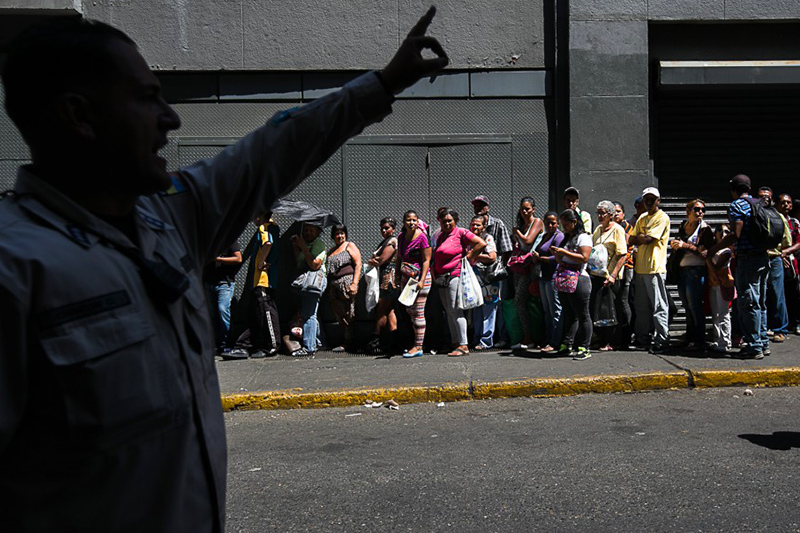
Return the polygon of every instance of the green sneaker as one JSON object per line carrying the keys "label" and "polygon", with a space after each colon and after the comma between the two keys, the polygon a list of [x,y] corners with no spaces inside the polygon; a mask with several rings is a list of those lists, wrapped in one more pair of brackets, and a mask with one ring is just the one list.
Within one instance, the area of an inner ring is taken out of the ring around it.
{"label": "green sneaker", "polygon": [[579,347],[573,355],[573,360],[585,360],[592,357],[591,352],[587,348],[583,347]]}
{"label": "green sneaker", "polygon": [[556,355],[564,355],[568,356],[573,354],[571,347],[564,344],[562,344],[556,353]]}

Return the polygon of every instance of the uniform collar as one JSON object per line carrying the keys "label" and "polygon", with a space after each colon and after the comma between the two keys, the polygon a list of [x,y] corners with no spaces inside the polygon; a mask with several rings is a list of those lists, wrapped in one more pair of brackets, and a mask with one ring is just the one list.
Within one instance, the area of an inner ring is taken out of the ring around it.
{"label": "uniform collar", "polygon": [[[107,240],[118,246],[125,248],[133,248],[137,247],[123,233],[73,201],[59,190],[35,175],[28,166],[22,166],[18,171],[15,189],[20,198],[21,207],[58,230],[83,247],[88,248],[102,240]],[[136,206],[137,226],[159,231],[172,227],[160,219],[140,203]]]}

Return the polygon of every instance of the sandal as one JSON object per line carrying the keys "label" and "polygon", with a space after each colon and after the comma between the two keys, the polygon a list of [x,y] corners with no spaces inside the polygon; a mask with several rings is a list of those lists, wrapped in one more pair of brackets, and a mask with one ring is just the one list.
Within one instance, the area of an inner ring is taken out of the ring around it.
{"label": "sandal", "polygon": [[291,352],[291,357],[298,357],[310,355],[308,351],[304,348],[300,348]]}
{"label": "sandal", "polygon": [[549,345],[547,345],[540,349],[540,353],[541,352],[547,353],[556,351],[557,350],[553,347]]}
{"label": "sandal", "polygon": [[480,344],[478,345],[476,345],[473,349],[476,351],[482,351],[489,350],[492,348]]}
{"label": "sandal", "polygon": [[607,352],[614,351],[614,348],[610,345],[606,345],[599,348],[598,351],[603,352]]}
{"label": "sandal", "polygon": [[421,348],[415,351],[405,351],[403,355],[404,358],[410,358],[419,357],[423,355],[423,351]]}
{"label": "sandal", "polygon": [[448,357],[456,357],[465,356],[469,354],[469,351],[461,348],[459,347],[460,348],[455,348],[452,352],[448,353]]}
{"label": "sandal", "polygon": [[340,353],[345,352],[345,347],[340,345],[341,346],[334,347],[332,350],[332,352],[336,353]]}

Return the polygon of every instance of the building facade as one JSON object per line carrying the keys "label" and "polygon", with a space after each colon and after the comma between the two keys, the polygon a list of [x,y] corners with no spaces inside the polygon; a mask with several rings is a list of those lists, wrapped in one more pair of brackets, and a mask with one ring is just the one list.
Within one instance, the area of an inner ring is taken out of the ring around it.
{"label": "building facade", "polygon": [[[755,184],[793,192],[795,170],[800,167],[800,93],[800,0],[765,2],[731,0],[443,0],[430,30],[450,54],[451,66],[435,79],[423,80],[400,95],[392,115],[349,142],[290,195],[334,210],[351,228],[351,238],[368,252],[379,239],[378,220],[415,208],[430,223],[438,206],[450,206],[467,215],[471,212],[470,200],[479,193],[489,196],[493,213],[511,226],[520,196],[533,196],[540,213],[561,206],[561,191],[570,184],[582,190],[581,204],[591,212],[600,199],[618,200],[629,206],[644,186],[657,185],[665,196],[727,200],[727,178],[741,172],[751,175]],[[166,95],[183,119],[183,127],[172,135],[165,152],[171,166],[178,167],[212,155],[280,111],[320,97],[366,70],[382,68],[428,3],[414,0],[273,1],[269,0],[0,0],[0,60],[10,38],[23,28],[46,17],[83,15],[113,24],[130,34],[162,81]],[[21,138],[5,114],[0,111],[0,188],[12,188],[16,167],[30,157]]]}

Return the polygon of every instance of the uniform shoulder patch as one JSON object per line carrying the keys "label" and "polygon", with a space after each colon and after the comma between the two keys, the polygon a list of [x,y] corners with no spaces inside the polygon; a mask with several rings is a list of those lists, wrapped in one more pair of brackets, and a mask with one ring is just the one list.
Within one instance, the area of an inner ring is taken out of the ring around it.
{"label": "uniform shoulder patch", "polygon": [[171,186],[167,190],[160,193],[161,196],[168,196],[180,194],[188,192],[188,190],[186,186],[180,178],[175,174],[170,175],[171,182]]}
{"label": "uniform shoulder patch", "polygon": [[275,114],[271,120],[273,125],[277,125],[291,118],[299,109],[299,107],[295,107],[287,110],[282,111]]}

